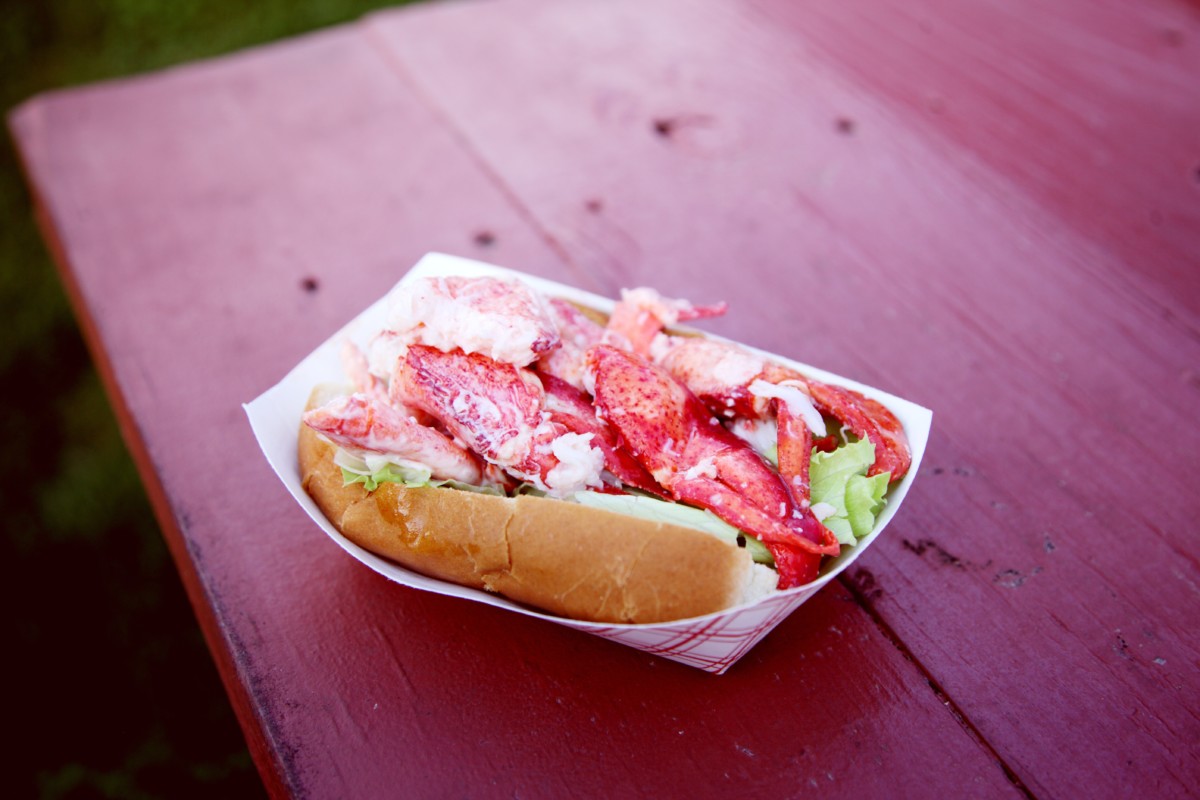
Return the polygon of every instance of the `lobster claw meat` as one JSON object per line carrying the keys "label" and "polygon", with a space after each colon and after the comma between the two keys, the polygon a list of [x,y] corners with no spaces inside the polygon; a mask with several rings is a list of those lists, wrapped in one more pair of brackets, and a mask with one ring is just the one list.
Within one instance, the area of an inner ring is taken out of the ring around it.
{"label": "lobster claw meat", "polygon": [[594,399],[599,415],[617,431],[621,443],[677,501],[704,507],[733,526],[758,538],[775,556],[780,588],[799,586],[816,578],[822,555],[836,555],[840,549],[835,537],[813,516],[806,503],[797,503],[780,475],[770,468],[747,444],[724,428],[689,389],[661,368],[634,353],[603,344],[590,349],[587,360],[594,380]]}
{"label": "lobster claw meat", "polygon": [[446,352],[424,345],[411,345],[397,363],[391,384],[406,403],[429,413],[469,449],[481,455],[485,460],[555,496],[562,496],[590,487],[601,487],[602,452],[591,444],[592,435],[573,433],[545,413],[545,392],[539,379],[532,371],[459,350]]}

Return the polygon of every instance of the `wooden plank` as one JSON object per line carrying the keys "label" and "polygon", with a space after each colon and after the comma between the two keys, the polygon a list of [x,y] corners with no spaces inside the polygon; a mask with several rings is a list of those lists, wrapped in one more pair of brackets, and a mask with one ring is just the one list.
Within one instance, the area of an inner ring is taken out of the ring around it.
{"label": "wooden plank", "polygon": [[[238,642],[246,634],[226,619],[223,607],[247,609],[264,577],[240,574],[257,564],[266,569],[284,536],[263,547],[217,508],[209,516],[223,527],[190,535],[198,506],[224,497],[248,519],[258,507],[257,496],[276,488],[260,474],[254,490],[247,489],[260,465],[238,404],[258,393],[430,247],[519,258],[535,266],[556,262],[421,105],[395,91],[395,78],[353,33],[344,31],[153,77],[37,99],[13,114],[12,125],[44,212],[45,228],[175,557],[269,790],[281,786],[272,724],[263,722],[265,699],[254,685],[257,653]],[[463,190],[479,199],[450,220],[443,213]],[[395,220],[426,235],[422,241],[395,236]],[[258,318],[253,332],[225,325],[234,316]],[[329,145],[332,137],[353,153],[354,169],[344,169],[347,153]],[[398,141],[422,158],[397,158]],[[188,450],[207,447],[211,451],[200,464]],[[286,304],[291,326],[271,309]],[[218,446],[212,430],[241,450]],[[287,509],[286,498],[277,497],[273,514]],[[390,173],[395,180],[375,183],[371,176]],[[230,579],[247,591],[224,590]],[[262,366],[245,366],[248,351]]]}
{"label": "wooden plank", "polygon": [[834,797],[965,790],[988,796],[1019,795],[993,754],[961,724],[843,587],[833,586],[791,617],[729,674],[719,678],[539,621],[395,586],[353,563],[311,526],[263,463],[239,408],[385,288],[424,251],[434,249],[484,257],[587,288],[604,288],[588,266],[561,262],[561,243],[529,224],[526,210],[358,32],[344,29],[158,75],[35,99],[13,115],[12,125],[79,311],[192,599],[269,789],[278,795],[346,797],[547,794],[618,796],[654,791],[695,795],[794,794],[813,788]]}
{"label": "wooden plank", "polygon": [[[1199,774],[1195,632],[1199,575],[1191,533],[1200,505],[1188,478],[1197,464],[1196,402],[1198,209],[1189,179],[1200,115],[1190,84],[1196,60],[1196,16],[1178,4],[1055,4],[1047,20],[1039,4],[859,4],[761,2],[751,8],[689,3],[552,7],[533,2],[500,8],[446,7],[373,19],[378,40],[575,262],[608,277],[607,287],[649,283],[706,301],[727,298],[735,311],[718,331],[896,390],[935,409],[934,433],[925,474],[900,520],[849,581],[1034,795],[1185,796]],[[487,76],[452,68],[462,52],[490,65]]]}
{"label": "wooden plank", "polygon": [[[953,2],[934,1],[897,7],[881,5],[870,14],[850,16],[827,3],[757,4],[770,23],[803,35],[807,44],[874,95],[885,99],[906,121],[979,160],[1063,223],[1118,254],[1119,278],[1174,313],[1194,321],[1200,310],[1200,276],[1194,234],[1200,223],[1196,193],[1200,178],[1200,134],[1196,129],[1200,48],[1195,47],[1200,24],[1194,9],[1176,0],[1159,0],[1134,6],[1112,0],[1096,3],[998,3],[965,10]],[[870,60],[855,57],[869,50]]]}

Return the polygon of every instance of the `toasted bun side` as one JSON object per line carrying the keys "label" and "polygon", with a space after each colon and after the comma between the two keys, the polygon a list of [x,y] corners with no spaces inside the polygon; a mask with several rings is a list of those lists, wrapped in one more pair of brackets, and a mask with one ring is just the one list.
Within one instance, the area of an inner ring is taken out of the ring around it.
{"label": "toasted bun side", "polygon": [[[344,486],[340,468],[333,462],[334,447],[306,426],[301,425],[298,456],[304,488],[337,530],[361,547],[431,577],[494,592],[554,614],[575,619],[616,623],[653,623],[704,615],[755,599],[775,588],[775,572],[753,563],[748,552],[695,529],[649,521],[552,499],[524,496],[508,498],[442,488],[410,488],[388,483],[369,493],[359,484]],[[319,389],[310,400],[310,407],[329,394]]]}
{"label": "toasted bun side", "polygon": [[741,603],[754,566],[748,552],[694,529],[659,523],[545,498],[521,497],[515,499],[517,508],[505,531],[511,557],[509,568],[492,576],[488,587],[507,596],[570,618],[626,623],[660,622],[708,614]]}

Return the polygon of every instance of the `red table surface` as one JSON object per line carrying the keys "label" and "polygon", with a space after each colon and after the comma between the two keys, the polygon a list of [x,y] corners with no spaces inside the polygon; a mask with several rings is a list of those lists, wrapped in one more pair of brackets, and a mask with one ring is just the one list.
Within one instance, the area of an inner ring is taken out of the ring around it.
{"label": "red table surface", "polygon": [[[9,117],[52,247],[266,786],[277,796],[889,796],[1184,797],[1200,782],[1196,534],[1200,355],[1200,14],[1187,2],[943,2],[514,2],[421,5],[207,63],[32,99]],[[347,558],[302,514],[260,456],[241,408],[430,250],[474,256],[609,295],[637,283],[732,307],[709,329],[873,384],[934,409],[935,425],[921,476],[893,525],[852,570],[800,609],[720,678],[532,618],[396,586]]]}

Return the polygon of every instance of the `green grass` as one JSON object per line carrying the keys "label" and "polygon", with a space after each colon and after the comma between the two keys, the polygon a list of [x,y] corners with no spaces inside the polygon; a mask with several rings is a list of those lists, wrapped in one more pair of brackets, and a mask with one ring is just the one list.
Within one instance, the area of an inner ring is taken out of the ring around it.
{"label": "green grass", "polygon": [[[20,798],[261,796],[262,788],[79,333],[53,265],[33,221],[30,197],[10,145],[0,148],[0,381],[5,393],[0,415],[0,506],[3,510],[3,598],[15,639],[7,649],[12,703],[7,719],[18,743],[6,753],[17,772],[5,776],[6,794]],[[0,104],[5,110],[42,91],[143,72],[227,52],[349,20],[387,4],[365,0],[260,0],[249,2],[182,0],[0,0]]]}

